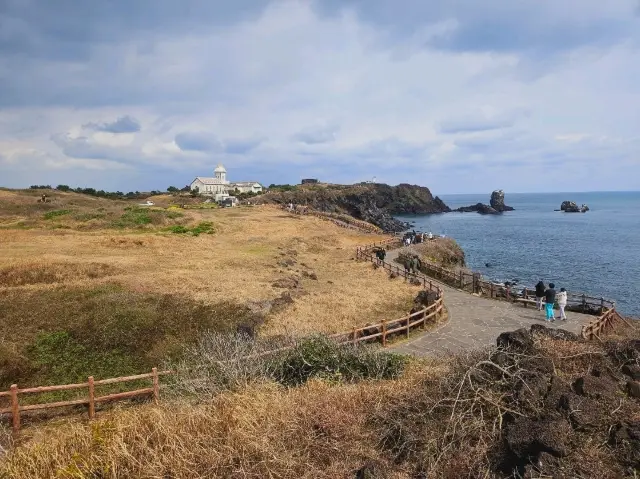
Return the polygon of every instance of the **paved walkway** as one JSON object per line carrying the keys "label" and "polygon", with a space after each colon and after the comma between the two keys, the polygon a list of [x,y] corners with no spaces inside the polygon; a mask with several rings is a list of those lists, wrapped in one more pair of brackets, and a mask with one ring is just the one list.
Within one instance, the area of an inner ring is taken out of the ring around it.
{"label": "paved walkway", "polygon": [[[594,317],[584,314],[568,312],[566,321],[545,322],[544,313],[531,306],[526,308],[522,305],[479,297],[456,289],[438,282],[444,290],[445,302],[449,316],[448,322],[436,330],[428,332],[390,348],[397,352],[424,356],[451,351],[469,350],[494,345],[497,337],[501,332],[513,330],[524,327],[528,328],[533,324],[542,324],[552,327],[558,327],[579,334],[582,326]],[[388,251],[385,261],[393,264],[400,251],[405,251],[411,247]]]}

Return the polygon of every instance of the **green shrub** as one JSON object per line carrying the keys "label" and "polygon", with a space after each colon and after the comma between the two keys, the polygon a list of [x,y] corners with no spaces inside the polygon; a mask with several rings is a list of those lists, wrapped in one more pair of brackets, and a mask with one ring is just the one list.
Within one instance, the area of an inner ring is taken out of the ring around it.
{"label": "green shrub", "polygon": [[184,215],[183,213],[178,211],[174,211],[168,210],[165,214],[167,218],[171,219],[175,219],[183,217]]}
{"label": "green shrub", "polygon": [[182,225],[176,225],[169,228],[169,231],[176,234],[185,234],[189,232],[189,229]]}
{"label": "green shrub", "polygon": [[214,228],[213,223],[209,222],[201,222],[195,227],[191,230],[191,233],[195,236],[197,236],[202,233],[211,234],[215,233],[214,232]]}
{"label": "green shrub", "polygon": [[389,379],[398,377],[402,372],[407,360],[404,356],[391,353],[379,352],[369,347],[362,346],[340,345],[327,338],[321,336],[304,339],[291,350],[286,351],[274,359],[274,378],[283,384],[289,386],[294,386],[302,384],[314,377],[322,378],[334,381],[346,381],[350,382],[366,379]]}
{"label": "green shrub", "polygon": [[185,234],[189,233],[194,236],[198,236],[203,233],[210,234],[214,234],[215,230],[213,223],[209,222],[201,222],[196,226],[190,229],[182,225],[176,225],[169,228],[168,227],[168,231],[177,234]]}
{"label": "green shrub", "polygon": [[43,218],[47,220],[52,219],[61,216],[67,215],[67,214],[71,213],[71,210],[66,209],[63,209],[59,210],[53,210],[45,213]]}

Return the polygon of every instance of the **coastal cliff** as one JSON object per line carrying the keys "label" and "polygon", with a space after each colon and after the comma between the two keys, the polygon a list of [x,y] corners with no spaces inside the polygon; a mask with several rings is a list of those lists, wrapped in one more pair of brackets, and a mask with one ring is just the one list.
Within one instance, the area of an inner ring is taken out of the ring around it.
{"label": "coastal cliff", "polygon": [[408,214],[428,214],[450,212],[450,208],[438,197],[434,197],[428,188],[415,185],[403,184],[392,186],[381,184],[360,184],[358,185],[312,185],[298,186],[287,191],[271,191],[259,197],[260,202],[285,205],[290,203],[309,206],[319,211],[349,214],[358,219],[369,222],[388,232],[394,232],[406,230],[408,225],[396,219],[391,215]]}

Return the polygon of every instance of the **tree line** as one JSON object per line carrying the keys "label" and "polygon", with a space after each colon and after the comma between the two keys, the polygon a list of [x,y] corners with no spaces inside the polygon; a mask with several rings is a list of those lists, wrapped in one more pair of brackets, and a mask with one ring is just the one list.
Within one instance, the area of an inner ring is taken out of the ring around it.
{"label": "tree line", "polygon": [[[57,185],[55,188],[50,185],[31,185],[29,189],[54,189],[63,192],[73,192],[98,197],[112,199],[144,199],[151,196],[163,194],[164,192],[157,190],[153,190],[149,192],[131,191],[126,193],[119,191],[111,192],[103,190],[97,190],[94,188],[73,188],[67,185]],[[190,190],[189,184],[181,189],[173,186],[169,186],[166,191],[169,193],[189,192]]]}

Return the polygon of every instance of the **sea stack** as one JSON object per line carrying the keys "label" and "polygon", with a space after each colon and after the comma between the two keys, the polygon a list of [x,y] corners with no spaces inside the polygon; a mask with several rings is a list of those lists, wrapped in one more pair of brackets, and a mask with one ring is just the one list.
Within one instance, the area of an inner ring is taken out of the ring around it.
{"label": "sea stack", "polygon": [[515,208],[505,205],[504,199],[505,195],[503,190],[496,190],[492,192],[490,202],[491,207],[498,212],[511,211]]}
{"label": "sea stack", "polygon": [[496,190],[492,192],[490,200],[490,205],[479,203],[469,206],[459,208],[452,211],[459,212],[476,212],[483,215],[500,214],[506,211],[515,211],[512,207],[505,205],[504,200],[504,194],[503,190]]}
{"label": "sea stack", "polygon": [[564,201],[561,205],[560,211],[571,213],[584,213],[589,211],[589,207],[585,204],[583,204],[579,207],[575,202],[571,201]]}

